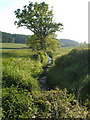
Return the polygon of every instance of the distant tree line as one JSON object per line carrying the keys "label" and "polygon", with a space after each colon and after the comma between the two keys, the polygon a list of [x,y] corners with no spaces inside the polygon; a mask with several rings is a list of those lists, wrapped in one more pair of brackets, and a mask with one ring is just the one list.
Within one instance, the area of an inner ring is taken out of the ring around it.
{"label": "distant tree line", "polygon": [[[20,43],[24,44],[24,43],[28,44],[28,42],[30,42],[32,45],[32,41],[29,41],[30,38],[31,37],[33,36],[28,35],[14,34],[3,32],[2,33],[2,41],[0,41],[0,42],[5,43]],[[67,39],[60,39],[60,43],[62,47],[66,47],[75,46],[81,45],[79,43],[73,40]]]}
{"label": "distant tree line", "polygon": [[4,32],[2,32],[2,43],[24,43],[22,44],[26,43],[26,39],[30,36],[28,35],[24,35],[16,34],[12,34]]}

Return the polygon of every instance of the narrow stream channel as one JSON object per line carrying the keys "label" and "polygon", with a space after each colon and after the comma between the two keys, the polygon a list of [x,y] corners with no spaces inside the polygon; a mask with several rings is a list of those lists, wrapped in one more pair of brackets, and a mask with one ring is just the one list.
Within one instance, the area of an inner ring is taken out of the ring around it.
{"label": "narrow stream channel", "polygon": [[[44,76],[40,79],[41,86],[41,90],[44,91],[48,90],[47,89],[46,82],[47,78],[48,77]],[[47,72],[52,65],[53,59],[49,56],[48,55],[48,60],[47,67],[44,68]]]}

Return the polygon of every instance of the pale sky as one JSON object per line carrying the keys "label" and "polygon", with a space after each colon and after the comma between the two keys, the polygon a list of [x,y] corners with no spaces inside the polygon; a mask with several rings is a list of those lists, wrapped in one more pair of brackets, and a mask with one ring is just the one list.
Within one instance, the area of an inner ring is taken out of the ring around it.
{"label": "pale sky", "polygon": [[54,16],[56,22],[60,22],[63,23],[64,27],[64,29],[62,33],[60,32],[57,33],[58,37],[58,38],[62,39],[62,38],[74,40],[80,42],[88,42],[88,0],[0,0],[0,31],[11,33],[22,34],[30,35],[31,34],[30,30],[28,30],[25,28],[16,28],[18,27],[14,25],[14,21],[16,20],[14,12],[16,10],[19,8],[23,8],[23,6],[28,4],[30,2],[28,1],[35,2],[42,2],[44,1],[49,4],[50,8],[51,7],[53,6],[53,10]]}

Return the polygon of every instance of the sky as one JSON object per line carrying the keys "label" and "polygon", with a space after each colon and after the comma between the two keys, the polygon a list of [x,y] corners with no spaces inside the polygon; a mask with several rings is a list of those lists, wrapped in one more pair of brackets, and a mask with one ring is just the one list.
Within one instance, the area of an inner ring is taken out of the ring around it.
{"label": "sky", "polygon": [[14,25],[14,21],[17,20],[15,16],[14,11],[18,9],[18,8],[22,9],[24,5],[28,5],[29,1],[34,2],[39,2],[39,3],[44,1],[44,2],[48,3],[50,7],[54,6],[53,7],[54,18],[56,22],[60,22],[63,23],[64,27],[63,32],[57,32],[57,37],[60,39],[69,39],[74,40],[80,43],[84,42],[88,42],[88,0],[0,0],[0,31],[15,34],[21,34],[30,35],[32,34],[30,30],[26,29],[25,27],[17,28],[18,27]]}

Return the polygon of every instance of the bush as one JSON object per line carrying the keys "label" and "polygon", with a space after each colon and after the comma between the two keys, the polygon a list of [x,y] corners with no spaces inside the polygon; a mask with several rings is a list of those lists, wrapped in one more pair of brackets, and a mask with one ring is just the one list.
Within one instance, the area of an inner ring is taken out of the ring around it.
{"label": "bush", "polygon": [[[2,70],[3,75],[2,77],[3,87],[7,87],[14,86],[21,88],[26,89],[30,91],[35,90],[40,90],[39,83],[39,81],[37,79],[38,74],[42,71],[42,65],[41,67],[39,63],[39,69],[38,67],[38,63],[36,63],[32,62],[31,60],[23,59],[24,60],[20,59],[15,59],[15,58],[13,59],[9,59],[7,63],[5,60],[6,64],[4,63]],[[37,66],[35,65],[37,64]]]}
{"label": "bush", "polygon": [[10,87],[3,90],[3,118],[6,118],[7,120],[12,119],[29,118],[35,118],[39,119],[44,118],[55,118],[53,119],[60,118],[85,118],[88,113],[86,108],[84,107],[80,107],[77,101],[75,100],[74,95],[70,94],[68,94],[66,89],[62,90],[64,91],[58,89],[44,92],[32,92],[23,91],[19,91],[15,88],[14,87]]}
{"label": "bush", "polygon": [[27,108],[28,104],[28,100],[26,99],[27,93],[28,92],[26,92],[22,90],[22,91],[17,89],[16,87],[11,87],[9,88],[5,88],[1,91],[3,92],[2,96],[3,94],[2,99],[2,108],[3,106],[2,114],[3,112],[2,118],[7,120],[12,119],[16,119],[20,116],[24,114],[24,112],[25,112],[29,109]]}
{"label": "bush", "polygon": [[88,61],[90,58],[88,52],[89,54],[90,50],[72,50],[71,52],[66,55],[63,56],[57,59],[55,63],[55,66],[50,69],[47,73],[47,83],[48,87],[54,89],[56,87],[62,88],[61,89],[66,88],[69,90],[67,91],[73,92],[75,93],[78,99],[79,99],[83,98],[82,99],[86,98],[85,99],[89,96],[90,96],[89,87],[88,88],[90,81],[90,77],[89,70]]}
{"label": "bush", "polygon": [[41,66],[45,66],[46,65],[48,61],[48,57],[46,52],[42,51],[38,51],[37,53],[32,55],[31,57],[33,60],[37,60],[41,62],[40,63],[43,65]]}

